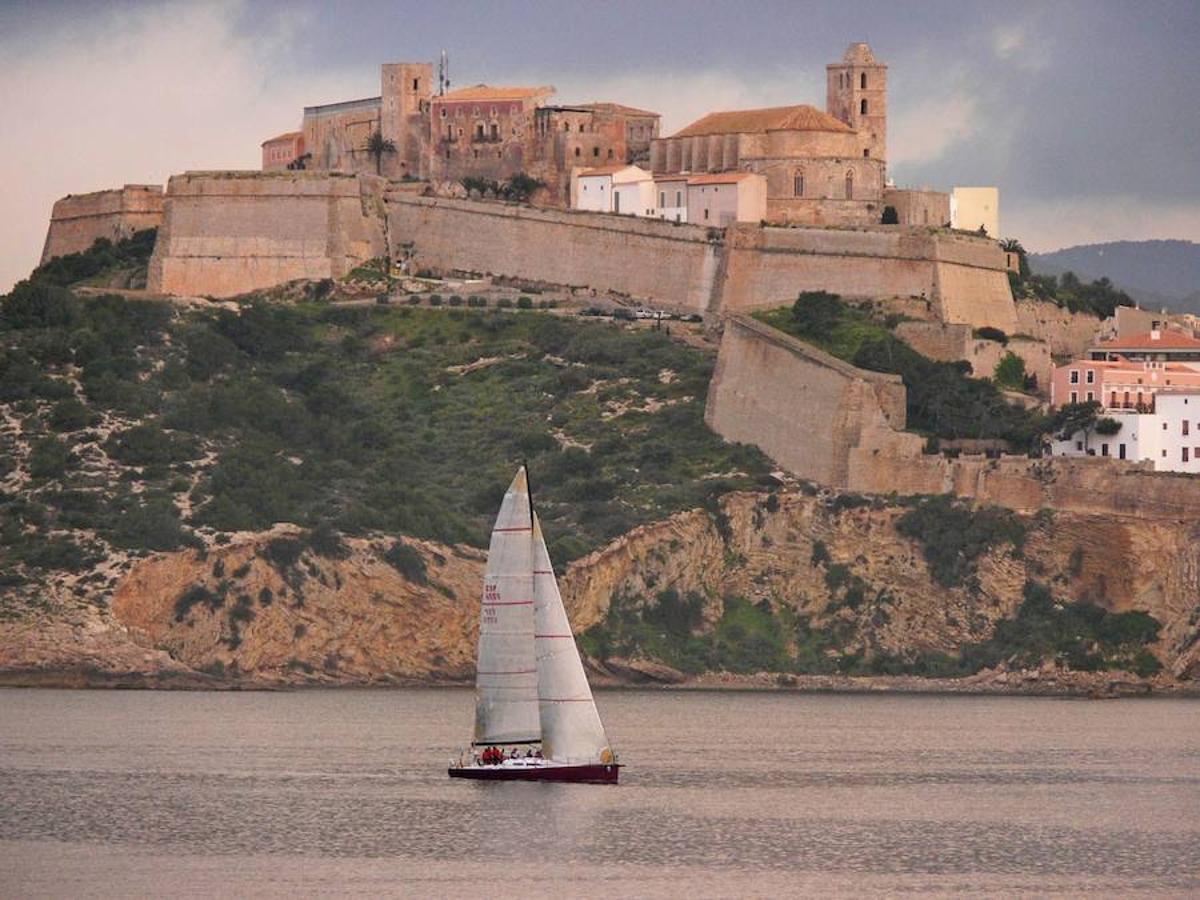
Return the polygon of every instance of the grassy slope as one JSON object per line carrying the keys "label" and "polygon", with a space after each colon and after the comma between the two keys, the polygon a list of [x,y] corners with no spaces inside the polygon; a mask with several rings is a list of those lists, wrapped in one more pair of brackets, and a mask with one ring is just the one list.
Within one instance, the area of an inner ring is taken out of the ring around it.
{"label": "grassy slope", "polygon": [[238,314],[176,311],[161,305],[106,297],[75,304],[60,296],[61,308],[49,321],[4,317],[0,401],[9,420],[0,558],[8,581],[36,580],[47,571],[88,568],[114,546],[135,551],[169,549],[195,541],[194,529],[260,529],[284,520],[310,526],[326,520],[347,533],[375,530],[484,546],[502,491],[521,460],[529,461],[539,505],[559,566],[643,522],[704,503],[711,495],[750,486],[768,470],[767,459],[752,449],[728,445],[702,425],[703,404],[714,357],[655,333],[543,314],[371,307],[249,305]]}

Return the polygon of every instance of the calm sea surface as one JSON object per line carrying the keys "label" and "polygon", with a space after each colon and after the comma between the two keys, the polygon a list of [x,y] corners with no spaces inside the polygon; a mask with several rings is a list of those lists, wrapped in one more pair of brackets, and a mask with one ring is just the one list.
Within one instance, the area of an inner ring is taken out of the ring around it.
{"label": "calm sea surface", "polygon": [[1181,700],[1095,702],[1046,699],[609,691],[598,695],[604,721],[625,765],[620,787],[478,783],[448,780],[444,766],[469,732],[474,705],[470,690],[316,690],[291,693],[202,693],[0,690],[0,895],[5,897],[361,895],[530,897],[543,895],[668,897],[902,894],[1200,894],[1200,702]]}

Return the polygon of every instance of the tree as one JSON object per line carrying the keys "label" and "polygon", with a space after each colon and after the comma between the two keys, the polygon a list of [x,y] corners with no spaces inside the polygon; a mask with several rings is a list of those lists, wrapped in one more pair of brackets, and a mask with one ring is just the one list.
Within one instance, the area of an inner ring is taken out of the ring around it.
{"label": "tree", "polygon": [[1012,238],[1001,241],[1001,246],[1004,251],[1018,254],[1019,270],[1019,277],[1023,280],[1030,277],[1031,272],[1027,257],[1027,252],[1018,239]]}
{"label": "tree", "polygon": [[995,367],[994,382],[999,386],[1016,390],[1020,390],[1024,388],[1026,374],[1025,363],[1023,359],[1011,351],[1007,351]]}
{"label": "tree", "polygon": [[389,139],[384,138],[380,130],[376,130],[370,135],[365,148],[369,155],[375,159],[377,174],[381,174],[381,166],[382,158],[385,153],[393,153],[397,150],[395,143]]}
{"label": "tree", "polygon": [[1083,432],[1085,452],[1088,447],[1088,439],[1097,421],[1101,404],[1093,400],[1082,403],[1069,403],[1059,408],[1050,421],[1050,429],[1060,441],[1070,440],[1076,433]]}
{"label": "tree", "polygon": [[811,335],[826,335],[836,326],[844,311],[844,306],[839,295],[823,291],[809,291],[800,293],[792,308],[792,316],[800,333]]}

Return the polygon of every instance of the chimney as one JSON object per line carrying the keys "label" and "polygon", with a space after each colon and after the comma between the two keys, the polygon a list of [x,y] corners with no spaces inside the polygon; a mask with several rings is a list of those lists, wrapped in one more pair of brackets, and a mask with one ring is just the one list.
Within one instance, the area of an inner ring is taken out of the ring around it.
{"label": "chimney", "polygon": [[[1150,339],[1153,341],[1157,341],[1161,339],[1161,331],[1156,327],[1150,332]],[[1155,322],[1155,327],[1160,323]]]}

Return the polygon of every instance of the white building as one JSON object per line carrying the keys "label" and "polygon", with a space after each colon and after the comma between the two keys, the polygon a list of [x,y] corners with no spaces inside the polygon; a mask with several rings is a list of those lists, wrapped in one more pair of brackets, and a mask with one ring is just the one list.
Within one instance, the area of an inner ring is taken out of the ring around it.
{"label": "white building", "polygon": [[950,199],[951,228],[977,232],[982,226],[988,235],[993,238],[999,238],[999,192],[997,187],[953,187]]}
{"label": "white building", "polygon": [[767,189],[766,178],[759,174],[747,172],[727,172],[692,176],[687,180],[687,221],[694,224],[724,227],[734,222],[760,222],[766,219]]}
{"label": "white building", "polygon": [[653,176],[638,166],[620,164],[580,170],[575,177],[574,208],[587,211],[613,213],[649,217],[655,217],[657,213]]}
{"label": "white building", "polygon": [[688,222],[687,207],[687,184],[689,176],[685,174],[661,175],[656,178],[655,183],[658,216],[669,221],[684,223]]}
{"label": "white building", "polygon": [[1156,471],[1169,471],[1200,474],[1200,390],[1162,388],[1154,395],[1152,411],[1146,412],[1124,409],[1109,409],[1101,412],[1101,418],[1110,418],[1120,423],[1120,429],[1114,435],[1099,435],[1092,428],[1087,435],[1080,431],[1067,440],[1054,440],[1050,451],[1057,456],[1104,456],[1137,461],[1144,460],[1152,462]]}

